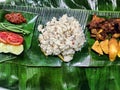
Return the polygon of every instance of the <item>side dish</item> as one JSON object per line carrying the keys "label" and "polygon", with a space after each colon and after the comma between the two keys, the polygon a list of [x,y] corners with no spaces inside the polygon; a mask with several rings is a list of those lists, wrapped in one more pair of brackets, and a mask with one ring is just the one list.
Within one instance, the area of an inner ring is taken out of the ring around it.
{"label": "side dish", "polygon": [[[20,55],[22,53],[24,49],[23,42],[24,40],[23,35],[25,35],[30,33],[28,30],[24,30],[22,25],[17,25],[20,24],[25,23],[26,21],[26,20],[21,13],[19,13],[11,12],[13,13],[9,13],[5,15],[5,18],[7,21],[9,21],[5,23],[4,22],[0,22],[0,53],[11,53],[16,55]],[[11,23],[7,23],[9,22],[10,22]]]}
{"label": "side dish", "polygon": [[38,38],[40,43],[40,47],[41,49],[44,53],[44,54],[48,56],[49,55],[58,55],[63,61],[68,62],[72,60],[74,55],[76,51],[80,51],[83,46],[83,45],[86,40],[85,41],[85,36],[83,31],[79,23],[79,21],[78,21],[73,17],[68,17],[66,14],[64,15],[60,18],[57,21],[57,18],[53,17],[53,18],[50,22],[49,20],[45,26],[41,25],[38,26],[38,30],[42,33],[39,34],[39,38]]}
{"label": "side dish", "polygon": [[18,34],[11,32],[1,31],[0,34],[0,53],[11,53],[17,55],[21,54],[23,50],[23,37]]}
{"label": "side dish", "polygon": [[120,43],[119,45],[120,41],[119,39],[120,37],[120,18],[114,18],[106,19],[102,17],[98,17],[97,15],[93,15],[93,17],[89,24],[87,26],[90,31],[91,36],[93,39],[94,37],[96,41],[94,43],[92,47],[92,51],[93,50],[99,54],[99,55],[108,54],[110,61],[114,61],[118,55],[119,58],[120,56]]}
{"label": "side dish", "polygon": [[7,20],[12,23],[17,24],[25,23],[26,21],[26,20],[22,14],[21,13],[17,13],[13,12],[5,15],[6,20]]}
{"label": "side dish", "polygon": [[30,31],[23,29],[23,26],[13,24],[5,23],[1,23],[0,21],[0,30],[4,30],[13,32],[22,34],[27,35],[25,34],[30,34]]}

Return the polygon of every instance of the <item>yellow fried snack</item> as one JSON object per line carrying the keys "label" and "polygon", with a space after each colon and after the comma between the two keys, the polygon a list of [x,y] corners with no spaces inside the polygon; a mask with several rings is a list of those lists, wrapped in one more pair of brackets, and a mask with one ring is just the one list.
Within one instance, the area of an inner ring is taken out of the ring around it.
{"label": "yellow fried snack", "polygon": [[109,57],[110,61],[114,61],[116,58],[118,51],[118,42],[115,38],[111,38],[109,41],[108,48],[109,46]]}
{"label": "yellow fried snack", "polygon": [[119,43],[118,52],[117,56],[118,55],[119,58],[120,56],[120,40]]}
{"label": "yellow fried snack", "polygon": [[102,49],[105,54],[108,54],[108,44],[109,40],[107,39],[105,40],[100,42],[100,45]]}
{"label": "yellow fried snack", "polygon": [[103,55],[103,52],[101,48],[100,44],[98,40],[96,40],[92,47],[93,50],[101,55]]}

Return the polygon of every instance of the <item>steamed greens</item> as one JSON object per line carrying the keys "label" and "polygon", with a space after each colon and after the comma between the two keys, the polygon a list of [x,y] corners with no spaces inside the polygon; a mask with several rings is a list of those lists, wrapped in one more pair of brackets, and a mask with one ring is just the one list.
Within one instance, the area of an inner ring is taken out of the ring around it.
{"label": "steamed greens", "polygon": [[30,31],[23,29],[23,26],[16,25],[12,24],[4,23],[0,23],[0,29],[2,30],[6,30],[14,32],[19,33],[26,35],[26,34],[30,34]]}

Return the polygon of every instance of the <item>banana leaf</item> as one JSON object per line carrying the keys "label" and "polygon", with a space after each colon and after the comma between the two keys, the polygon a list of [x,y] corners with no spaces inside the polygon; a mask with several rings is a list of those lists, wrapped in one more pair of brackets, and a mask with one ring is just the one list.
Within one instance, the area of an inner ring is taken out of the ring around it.
{"label": "banana leaf", "polygon": [[[23,36],[24,38],[24,52],[28,52],[27,51],[30,47],[31,46],[31,42],[33,34],[35,22],[37,15],[35,14],[25,12],[21,12],[22,14],[26,19],[27,23],[20,25],[24,28],[23,29],[29,30],[27,31],[30,31],[30,34],[29,35],[25,35]],[[18,57],[18,56],[12,54],[4,53],[0,53],[0,62],[7,61],[7,60],[11,60]],[[15,11],[12,11],[0,10],[0,22],[3,23],[1,22],[5,23],[9,23],[8,24],[10,23],[5,19],[5,14],[10,13]]]}
{"label": "banana leaf", "polygon": [[119,83],[120,85],[119,72],[120,74],[119,66],[105,67],[88,68],[70,67],[65,65],[65,66],[55,68],[53,67],[29,67],[13,64],[3,63],[1,64],[0,65],[0,86],[3,88],[11,90],[49,90],[87,90],[119,90],[120,88]]}
{"label": "banana leaf", "polygon": [[4,4],[8,4],[14,6],[23,6],[38,7],[43,7],[58,8],[65,8],[80,9],[93,10],[97,10],[101,11],[99,10],[106,11],[119,11],[120,7],[119,8],[120,0],[102,0],[104,1],[96,0],[11,0],[13,1],[9,0],[4,0],[6,1],[2,0],[4,1],[0,3]]}
{"label": "banana leaf", "polygon": [[[69,64],[64,63],[63,62],[61,67],[35,67],[21,66],[18,62],[18,64],[8,62],[4,62],[0,64],[0,86],[3,88],[11,90],[120,90],[120,81],[119,77],[120,71],[120,67],[115,64],[114,65],[105,67],[106,66],[100,67],[96,67],[98,66],[92,67],[74,67],[75,65],[74,63],[74,66],[69,66]],[[101,15],[101,11],[100,13],[99,10],[106,11],[107,11],[105,15],[109,16],[108,15],[112,12],[109,13],[109,11],[119,11],[120,9],[120,5],[119,7],[120,1],[120,0],[102,0],[104,1],[98,0],[51,0],[12,0],[13,1],[12,5],[14,5],[10,8],[6,6],[10,6],[8,5],[1,5],[6,9],[14,10],[14,7],[18,12],[19,10],[22,11],[35,12],[41,10],[33,7],[34,6],[42,7],[59,8],[77,8],[87,9],[91,10],[86,12],[88,12],[87,15],[96,13],[99,15],[103,16],[105,16],[103,14]],[[11,4],[11,0],[6,0],[5,0],[5,4]],[[31,1],[35,2],[38,4],[29,3],[27,3]],[[28,7],[23,7],[26,6],[32,6],[32,9]],[[90,11],[92,10],[96,10],[98,11]],[[21,5],[24,5],[22,8]],[[2,9],[3,7],[0,6]],[[102,64],[106,65],[103,63],[102,63]],[[65,66],[62,65],[65,64]]]}

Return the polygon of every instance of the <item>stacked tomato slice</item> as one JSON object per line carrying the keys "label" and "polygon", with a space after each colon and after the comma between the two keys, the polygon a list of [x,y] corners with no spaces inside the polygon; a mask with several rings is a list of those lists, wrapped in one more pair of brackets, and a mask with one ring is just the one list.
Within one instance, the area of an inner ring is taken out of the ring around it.
{"label": "stacked tomato slice", "polygon": [[21,45],[23,42],[23,37],[21,35],[11,32],[5,31],[1,31],[0,34],[0,42],[7,44],[16,45]]}

